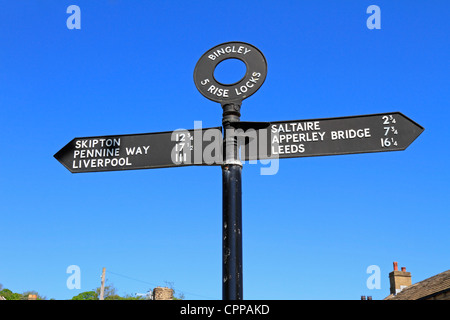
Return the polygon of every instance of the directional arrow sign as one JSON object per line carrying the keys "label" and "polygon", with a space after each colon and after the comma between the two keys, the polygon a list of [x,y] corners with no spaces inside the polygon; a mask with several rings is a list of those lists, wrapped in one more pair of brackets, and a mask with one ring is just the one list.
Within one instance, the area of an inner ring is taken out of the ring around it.
{"label": "directional arrow sign", "polygon": [[405,150],[425,129],[399,112],[388,113],[324,119],[302,120],[271,122],[269,128],[255,131],[257,139],[252,139],[251,133],[245,132],[249,141],[245,146],[245,150],[241,153],[244,160],[251,160],[277,158],[286,158],[349,154]]}
{"label": "directional arrow sign", "polygon": [[222,161],[222,139],[221,126],[216,128],[185,130],[177,130],[168,132],[92,137],[76,138],[71,141],[53,156],[73,173],[88,172],[110,171],[172,167],[195,165],[220,165]]}

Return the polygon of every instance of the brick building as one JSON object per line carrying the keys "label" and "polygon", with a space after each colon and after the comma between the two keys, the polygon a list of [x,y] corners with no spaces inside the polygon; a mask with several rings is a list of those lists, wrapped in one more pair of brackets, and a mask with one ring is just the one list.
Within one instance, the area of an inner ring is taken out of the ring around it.
{"label": "brick building", "polygon": [[173,289],[172,289],[165,287],[161,287],[157,286],[159,287],[154,288],[153,293],[153,300],[173,300]]}
{"label": "brick building", "polygon": [[386,300],[450,300],[450,270],[445,271],[436,275],[416,283],[412,285],[411,273],[406,271],[406,268],[402,267],[399,272],[397,262],[394,262],[394,270],[389,274],[390,284],[390,295],[383,299]]}

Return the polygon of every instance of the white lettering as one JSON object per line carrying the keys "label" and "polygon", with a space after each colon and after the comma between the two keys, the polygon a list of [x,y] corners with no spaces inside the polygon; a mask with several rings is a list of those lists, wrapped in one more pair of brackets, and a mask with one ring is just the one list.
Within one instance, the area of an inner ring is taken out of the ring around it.
{"label": "white lettering", "polygon": [[330,132],[331,138],[331,140],[352,139],[357,138],[363,139],[361,138],[367,138],[371,137],[370,130],[370,128],[363,128],[365,129],[360,129],[356,130],[352,129],[344,130],[332,131]]}
{"label": "white lettering", "polygon": [[217,87],[213,85],[211,85],[208,89],[207,91],[219,97],[228,97],[229,89],[225,89]]}
{"label": "white lettering", "polygon": [[215,50],[215,51],[208,55],[208,57],[209,59],[214,61],[217,58],[222,55],[233,53],[237,53],[245,55],[251,51],[251,49],[249,49],[243,46],[239,46],[236,50],[236,47],[234,46],[227,46]]}

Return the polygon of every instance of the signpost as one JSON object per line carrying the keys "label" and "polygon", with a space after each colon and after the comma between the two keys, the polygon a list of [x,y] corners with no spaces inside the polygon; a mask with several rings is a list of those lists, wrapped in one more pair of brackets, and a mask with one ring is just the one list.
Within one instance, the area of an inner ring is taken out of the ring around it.
{"label": "signpost", "polygon": [[[399,112],[389,113],[333,118],[271,122],[266,128],[255,131],[257,138],[253,140],[254,144],[248,143],[243,152],[244,160],[252,160],[278,158],[289,158],[315,156],[351,154],[405,150],[425,129]],[[251,136],[251,132],[246,131],[247,135]]]}
{"label": "signpost", "polygon": [[[53,156],[73,173],[127,170],[136,169],[144,169],[174,167],[193,165],[221,165],[221,149],[217,148],[205,153],[206,140],[222,138],[221,127],[213,128],[189,130],[177,130],[170,132],[93,137],[76,138],[71,141]],[[208,137],[204,136],[207,131]]]}
{"label": "signpost", "polygon": [[[228,42],[219,45],[205,52],[196,64],[194,72],[194,82],[200,93],[207,98],[220,104],[223,110],[222,127],[141,134],[75,138],[53,156],[73,173],[176,167],[195,165],[222,165],[223,199],[223,243],[222,247],[223,259],[223,281],[222,296],[224,300],[243,300],[242,251],[242,194],[241,183],[242,165],[241,160],[253,160],[348,154],[404,150],[423,132],[424,128],[398,112],[335,118],[268,122],[240,122],[240,110],[242,101],[256,92],[264,82],[267,74],[267,65],[265,57],[256,47],[244,42]],[[243,78],[233,84],[223,84],[216,80],[214,72],[218,64],[227,59],[238,59],[244,62],[247,68]]]}

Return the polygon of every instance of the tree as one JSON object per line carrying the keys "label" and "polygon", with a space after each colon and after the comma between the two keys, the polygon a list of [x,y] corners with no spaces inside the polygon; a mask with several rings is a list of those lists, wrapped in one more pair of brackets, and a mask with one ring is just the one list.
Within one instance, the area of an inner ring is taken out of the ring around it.
{"label": "tree", "polygon": [[178,293],[178,296],[175,296],[176,291],[174,287],[174,282],[165,281],[166,287],[173,290],[173,300],[184,300],[185,297],[183,292]]}
{"label": "tree", "polygon": [[37,300],[46,300],[46,297],[40,295],[35,291],[26,291],[21,294],[12,292],[10,289],[4,288],[6,289],[1,290],[0,292],[0,296],[2,296],[7,300],[28,300],[28,297],[30,294],[35,295]]}
{"label": "tree", "polygon": [[[105,285],[104,290],[104,300],[144,300],[143,298],[139,297],[133,297],[129,295],[124,295],[126,296],[122,297],[117,294],[117,290],[112,283],[108,285]],[[97,288],[96,289],[96,293],[99,297],[100,295],[100,287],[99,287]],[[109,281],[106,279],[105,283]]]}
{"label": "tree", "polygon": [[96,292],[94,291],[86,291],[88,292],[83,292],[79,294],[76,296],[72,297],[71,301],[72,300],[98,300],[98,297]]}
{"label": "tree", "polygon": [[[112,283],[105,285],[104,290],[104,300],[146,300],[146,297],[136,297],[129,294],[122,296],[118,295],[117,290]],[[93,290],[80,293],[76,296],[72,297],[72,300],[99,300],[101,287],[97,287],[97,288]],[[177,297],[173,297],[174,300],[184,300],[184,293],[179,293]],[[173,290],[174,295],[175,291],[173,282],[166,282],[166,286]],[[107,278],[104,282],[108,282]]]}
{"label": "tree", "polygon": [[2,289],[4,290],[0,291],[0,295],[4,297],[7,300],[22,300],[23,296],[21,294],[17,293],[13,293],[11,290],[7,289]]}
{"label": "tree", "polygon": [[22,293],[23,299],[23,300],[27,300],[29,295],[36,295],[36,300],[46,300],[46,297],[44,296],[39,295],[38,292],[34,291],[26,291]]}
{"label": "tree", "polygon": [[[104,300],[143,300],[143,298],[139,297],[133,297],[129,295],[124,295],[126,296],[122,297],[117,294],[117,290],[114,286],[113,284],[110,284],[105,286],[104,291]],[[74,297],[73,296],[71,300],[99,300],[100,292],[101,287],[99,287],[95,289],[95,290],[83,292]]]}
{"label": "tree", "polygon": [[[109,284],[111,285],[105,285],[105,286],[104,289],[104,299],[107,300],[115,300],[111,298],[117,296],[117,291],[113,284]],[[100,293],[101,289],[99,286],[95,291],[98,297],[100,297]],[[108,279],[107,280],[106,278],[105,283],[108,282]]]}

